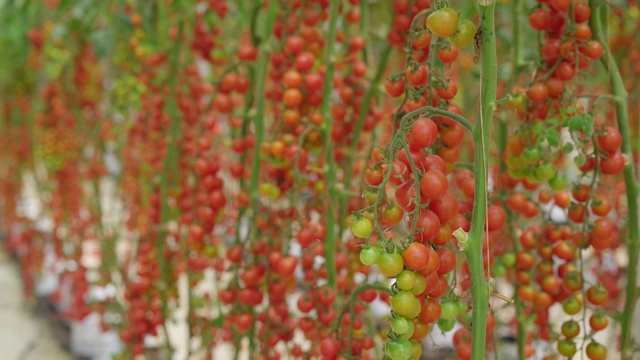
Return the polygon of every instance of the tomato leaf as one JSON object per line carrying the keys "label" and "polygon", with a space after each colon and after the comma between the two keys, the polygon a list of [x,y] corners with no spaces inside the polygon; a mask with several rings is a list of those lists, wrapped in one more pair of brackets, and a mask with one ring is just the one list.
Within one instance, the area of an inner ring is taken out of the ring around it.
{"label": "tomato leaf", "polygon": [[564,125],[569,128],[570,132],[576,132],[581,131],[587,138],[591,137],[595,129],[594,124],[592,117],[588,114],[574,114],[566,119]]}
{"label": "tomato leaf", "polygon": [[560,145],[559,135],[557,131],[553,129],[547,129],[547,130],[544,135],[544,139],[546,139],[550,146],[557,147]]}

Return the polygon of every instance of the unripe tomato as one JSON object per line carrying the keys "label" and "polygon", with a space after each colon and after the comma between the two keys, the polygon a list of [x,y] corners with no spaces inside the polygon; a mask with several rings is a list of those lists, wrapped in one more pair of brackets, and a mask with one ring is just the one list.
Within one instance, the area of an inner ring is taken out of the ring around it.
{"label": "unripe tomato", "polygon": [[363,264],[367,266],[371,266],[377,263],[381,255],[381,250],[377,247],[368,247],[370,248],[366,248],[362,249],[359,255],[360,260]]}
{"label": "unripe tomato", "polygon": [[442,8],[434,12],[429,15],[426,21],[426,25],[433,34],[440,37],[447,37],[453,35],[456,31],[458,27],[458,15],[456,11],[450,8],[446,7],[447,8]]}
{"label": "unripe tomato", "polygon": [[395,277],[403,270],[404,266],[403,258],[400,254],[396,253],[383,253],[380,257],[377,263],[379,269],[381,273],[385,276],[390,278]]}
{"label": "unripe tomato", "polygon": [[351,228],[354,235],[359,238],[367,238],[371,233],[373,229],[373,225],[371,221],[367,218],[363,218],[353,223]]}
{"label": "unripe tomato", "polygon": [[471,20],[463,19],[458,22],[457,31],[451,35],[449,39],[452,44],[459,48],[463,48],[471,44],[473,41],[477,32],[475,24]]}

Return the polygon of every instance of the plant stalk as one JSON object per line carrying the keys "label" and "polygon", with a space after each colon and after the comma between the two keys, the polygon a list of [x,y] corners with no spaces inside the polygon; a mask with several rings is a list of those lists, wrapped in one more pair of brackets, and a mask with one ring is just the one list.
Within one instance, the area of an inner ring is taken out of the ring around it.
{"label": "plant stalk", "polygon": [[627,282],[625,292],[625,304],[621,320],[621,343],[620,348],[622,359],[631,359],[633,355],[631,333],[635,308],[638,299],[637,294],[638,289],[637,280],[638,260],[640,249],[640,236],[638,204],[639,192],[638,183],[635,178],[635,171],[630,136],[628,104],[627,100],[628,96],[620,71],[607,43],[601,18],[601,2],[596,0],[590,0],[590,5],[592,10],[591,25],[595,39],[601,44],[605,51],[602,60],[608,72],[613,93],[615,97],[613,100],[615,107],[618,128],[622,136],[621,152],[628,157],[629,161],[625,164],[623,175],[626,188],[626,196],[628,211],[627,225],[628,229],[628,248],[629,262],[627,270]]}
{"label": "plant stalk", "polygon": [[485,274],[483,260],[483,245],[486,217],[489,150],[491,125],[496,97],[497,75],[497,64],[496,45],[494,24],[495,0],[491,0],[487,7],[479,3],[481,25],[479,30],[481,38],[481,60],[480,109],[478,121],[474,127],[472,132],[475,145],[475,195],[469,240],[465,248],[471,280],[471,289],[473,310],[472,321],[472,360],[480,360],[485,358],[486,325],[488,313],[488,305],[489,289]]}
{"label": "plant stalk", "polygon": [[329,196],[327,205],[326,222],[326,237],[324,247],[326,265],[328,281],[329,286],[335,290],[336,286],[336,278],[337,274],[335,260],[335,254],[337,238],[335,203],[331,200],[335,198],[336,170],[332,141],[331,126],[332,120],[330,110],[330,98],[333,85],[333,77],[335,65],[334,53],[337,29],[338,9],[340,4],[340,0],[331,0],[330,5],[329,26],[329,30],[326,47],[326,54],[325,58],[326,68],[326,73],[324,77],[323,92],[321,107],[321,112],[323,119],[321,126],[324,138],[325,161],[328,166],[325,176]]}

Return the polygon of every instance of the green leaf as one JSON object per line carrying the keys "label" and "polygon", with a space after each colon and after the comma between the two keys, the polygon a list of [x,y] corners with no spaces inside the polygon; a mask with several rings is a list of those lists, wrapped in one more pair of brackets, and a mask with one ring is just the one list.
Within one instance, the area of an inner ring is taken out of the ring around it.
{"label": "green leaf", "polygon": [[559,136],[558,132],[556,130],[552,129],[548,129],[545,133],[544,138],[546,139],[550,146],[557,147],[560,145]]}
{"label": "green leaf", "polygon": [[595,129],[594,123],[592,117],[588,114],[574,114],[566,119],[564,124],[571,132],[575,132],[582,131],[586,137],[591,137]]}

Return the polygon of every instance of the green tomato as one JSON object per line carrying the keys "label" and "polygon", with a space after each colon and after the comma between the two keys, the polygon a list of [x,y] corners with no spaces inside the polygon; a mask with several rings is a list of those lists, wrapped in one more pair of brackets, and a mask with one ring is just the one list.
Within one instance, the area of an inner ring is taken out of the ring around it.
{"label": "green tomato", "polygon": [[458,310],[458,314],[466,314],[469,307],[462,302],[463,301],[457,300],[454,302],[456,305]]}
{"label": "green tomato", "polygon": [[439,328],[444,332],[448,332],[452,330],[454,327],[456,322],[455,319],[451,319],[451,320],[440,318],[437,323]]}
{"label": "green tomato", "polygon": [[513,179],[518,180],[522,179],[525,177],[525,173],[523,169],[514,169],[508,168],[510,169],[507,169],[509,174]]}
{"label": "green tomato", "polygon": [[353,223],[351,228],[354,235],[359,238],[367,238],[371,233],[373,229],[373,225],[371,221],[367,218],[363,218]]}
{"label": "green tomato", "polygon": [[512,94],[512,98],[508,101],[507,106],[513,109],[520,110],[518,109],[523,109],[525,104],[525,97],[521,94],[523,93],[517,92],[519,93]]}
{"label": "green tomato", "polygon": [[411,290],[413,294],[417,296],[421,294],[425,291],[426,287],[426,279],[422,274],[416,273],[416,279],[414,287]]}
{"label": "green tomato", "polygon": [[535,164],[541,160],[542,158],[542,154],[539,148],[537,147],[532,147],[528,148],[525,148],[525,149],[522,155],[529,165],[530,164]]}
{"label": "green tomato", "polygon": [[547,181],[552,179],[556,174],[556,170],[555,166],[551,163],[545,163],[537,166],[536,171],[536,177],[541,181]]}
{"label": "green tomato", "polygon": [[580,332],[580,325],[574,320],[568,320],[563,323],[561,327],[561,332],[566,338],[571,339],[577,336]]}
{"label": "green tomato", "polygon": [[396,341],[387,341],[385,345],[385,350],[387,355],[393,360],[408,360],[411,356],[413,352],[413,347],[410,341],[406,339],[400,339]]}
{"label": "green tomato", "polygon": [[446,37],[450,36],[454,34],[458,28],[458,15],[456,11],[450,8],[446,7],[447,8],[442,8],[432,13],[428,16],[426,21],[426,25],[433,34],[439,37]]}
{"label": "green tomato", "polygon": [[455,319],[459,312],[459,308],[457,304],[454,302],[448,302],[441,304],[441,319],[450,320],[451,320]]}
{"label": "green tomato", "polygon": [[391,321],[391,328],[396,334],[401,335],[406,334],[409,330],[409,325],[410,321],[405,318],[401,316],[397,317]]}
{"label": "green tomato", "polygon": [[409,291],[402,290],[392,297],[391,302],[391,307],[394,312],[401,316],[411,319],[416,317],[420,313],[421,307],[420,301],[417,299],[413,293]]}
{"label": "green tomato", "polygon": [[581,167],[585,165],[587,163],[588,159],[587,155],[583,153],[579,153],[574,159],[574,162],[576,166]]}
{"label": "green tomato", "polygon": [[416,273],[410,270],[406,269],[405,269],[398,275],[396,279],[396,283],[399,289],[404,290],[412,290],[416,283]]}
{"label": "green tomato", "polygon": [[519,155],[518,156],[510,155],[508,155],[506,161],[507,167],[511,170],[518,170],[523,169],[526,165],[526,161],[523,156]]}
{"label": "green tomato", "polygon": [[410,338],[413,334],[415,330],[415,325],[412,320],[411,322],[409,319],[408,324],[409,328],[408,329],[404,334],[400,335],[400,338],[405,339],[410,339]]}
{"label": "green tomato", "polygon": [[500,277],[505,276],[507,272],[506,266],[501,262],[496,261],[493,266],[492,272],[495,276]]}
{"label": "green tomato", "polygon": [[366,248],[362,249],[359,255],[360,260],[363,264],[367,266],[371,266],[377,263],[381,255],[381,251],[380,248],[376,247],[368,247],[370,248]]}
{"label": "green tomato", "polygon": [[556,173],[555,175],[549,182],[550,187],[554,190],[557,191],[564,189],[568,186],[568,180],[564,174],[562,173]]}
{"label": "green tomato", "polygon": [[562,303],[562,306],[565,313],[570,315],[574,315],[578,313],[582,308],[582,306],[579,300],[578,300],[574,297],[570,297]]}
{"label": "green tomato", "polygon": [[574,341],[572,340],[567,339],[563,339],[558,342],[557,347],[559,354],[566,357],[571,357],[576,353],[577,349],[577,347]]}
{"label": "green tomato", "polygon": [[513,253],[506,253],[505,255],[504,253],[502,260],[505,266],[509,267],[513,267],[515,265],[516,261],[516,255]]}
{"label": "green tomato", "polygon": [[456,32],[450,36],[450,42],[454,45],[459,48],[463,48],[471,44],[473,41],[477,32],[475,24],[471,20],[465,19],[461,19],[458,23]]}
{"label": "green tomato", "polygon": [[383,253],[380,257],[377,263],[379,269],[381,273],[385,276],[389,278],[396,277],[404,268],[404,262],[401,255],[397,253]]}

